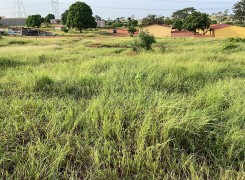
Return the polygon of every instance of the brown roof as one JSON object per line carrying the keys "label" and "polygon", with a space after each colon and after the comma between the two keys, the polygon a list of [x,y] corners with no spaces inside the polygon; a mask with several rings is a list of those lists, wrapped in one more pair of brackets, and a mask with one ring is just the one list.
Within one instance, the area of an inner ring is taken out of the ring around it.
{"label": "brown roof", "polygon": [[232,25],[224,24],[214,24],[209,27],[212,29],[219,29],[231,26]]}

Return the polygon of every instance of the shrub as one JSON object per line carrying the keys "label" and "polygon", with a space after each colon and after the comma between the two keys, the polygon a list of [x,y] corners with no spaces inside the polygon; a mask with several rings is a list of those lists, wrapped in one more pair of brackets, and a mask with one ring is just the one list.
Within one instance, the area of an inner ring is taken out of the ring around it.
{"label": "shrub", "polygon": [[140,48],[144,48],[142,49],[148,50],[152,49],[152,44],[155,43],[156,43],[155,37],[154,36],[149,34],[149,33],[145,31],[141,31],[143,32],[140,32],[138,39],[136,39],[132,45],[132,49],[135,51],[138,51],[139,49]]}
{"label": "shrub", "polygon": [[66,27],[62,27],[61,30],[66,33],[70,32],[68,31],[70,30]]}
{"label": "shrub", "polygon": [[136,26],[131,26],[129,27],[128,28],[128,32],[132,35],[137,31],[135,27]]}

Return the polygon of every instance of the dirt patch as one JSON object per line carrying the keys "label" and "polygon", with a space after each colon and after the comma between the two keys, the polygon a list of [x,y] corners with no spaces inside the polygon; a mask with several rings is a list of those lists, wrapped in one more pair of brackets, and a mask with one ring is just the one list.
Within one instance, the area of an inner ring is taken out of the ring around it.
{"label": "dirt patch", "polygon": [[108,45],[96,43],[97,44],[92,44],[86,47],[97,48],[130,48],[128,46],[120,45]]}
{"label": "dirt patch", "polygon": [[[117,33],[113,33],[113,29],[108,29],[104,31],[108,32],[107,33],[117,37],[126,37],[130,35],[130,32],[129,34],[127,29],[117,29]],[[136,32],[135,35],[136,37],[138,34],[138,32]]]}

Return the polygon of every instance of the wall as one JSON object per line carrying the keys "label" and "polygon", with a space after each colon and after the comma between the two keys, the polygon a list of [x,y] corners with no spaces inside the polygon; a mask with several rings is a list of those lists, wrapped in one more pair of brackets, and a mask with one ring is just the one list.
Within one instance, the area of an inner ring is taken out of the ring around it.
{"label": "wall", "polygon": [[234,26],[230,26],[228,27],[223,28],[219,29],[216,29],[214,33],[215,33],[215,37],[220,38],[234,37],[238,37],[245,38],[245,27]]}
{"label": "wall", "polygon": [[3,27],[14,26],[24,26],[25,24],[25,20],[27,19],[23,18],[7,18],[3,20],[0,20],[0,24],[1,23]]}
{"label": "wall", "polygon": [[171,36],[172,37],[194,37],[195,34],[193,32],[185,31],[172,31]]}
{"label": "wall", "polygon": [[154,25],[150,26],[142,28],[143,30],[147,30],[148,32],[156,37],[160,37],[158,38],[165,37],[171,37],[171,29],[172,31],[171,27],[169,27],[158,25]]}

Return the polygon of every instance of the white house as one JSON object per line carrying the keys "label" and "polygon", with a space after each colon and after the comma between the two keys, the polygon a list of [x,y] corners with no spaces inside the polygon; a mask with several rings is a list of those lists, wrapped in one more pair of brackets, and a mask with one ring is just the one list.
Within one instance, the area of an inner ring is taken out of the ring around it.
{"label": "white house", "polygon": [[96,23],[97,23],[97,27],[105,27],[106,24],[104,20],[97,20]]}
{"label": "white house", "polygon": [[50,19],[50,23],[53,24],[60,24],[61,20],[62,19]]}

